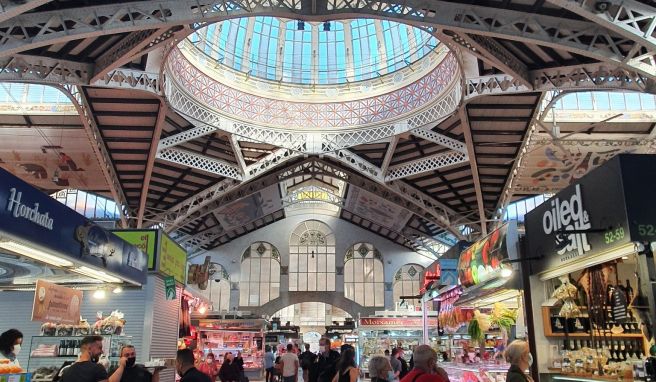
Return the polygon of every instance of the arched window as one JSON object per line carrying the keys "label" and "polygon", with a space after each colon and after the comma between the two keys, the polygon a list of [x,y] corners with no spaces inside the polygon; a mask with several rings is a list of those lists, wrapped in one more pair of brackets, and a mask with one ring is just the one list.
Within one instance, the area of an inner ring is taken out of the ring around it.
{"label": "arched window", "polygon": [[213,311],[217,312],[224,311],[229,311],[230,307],[230,284],[229,275],[223,266],[217,263],[211,263],[209,271],[210,271],[209,282],[206,289],[200,291],[203,296],[208,299],[213,306]]}
{"label": "arched window", "polygon": [[335,236],[327,225],[319,221],[311,220],[302,223],[292,232],[289,243],[290,254],[289,271],[289,291],[335,291]]}
{"label": "arched window", "polygon": [[363,306],[378,307],[384,307],[384,274],[382,257],[380,253],[372,244],[366,243],[357,243],[348,249],[345,257],[344,274],[345,297],[354,301]]}
{"label": "arched window", "polygon": [[248,247],[242,255],[241,266],[240,293],[240,306],[260,306],[270,301],[279,297],[280,285],[280,255],[277,249],[269,243],[263,242],[255,242]]}
{"label": "arched window", "polygon": [[[416,264],[406,264],[397,271],[394,278],[393,289],[393,297],[395,302],[402,302],[401,296],[415,296],[420,292],[421,272],[425,269],[421,266]],[[417,306],[421,304],[419,300],[405,300],[404,304]]]}

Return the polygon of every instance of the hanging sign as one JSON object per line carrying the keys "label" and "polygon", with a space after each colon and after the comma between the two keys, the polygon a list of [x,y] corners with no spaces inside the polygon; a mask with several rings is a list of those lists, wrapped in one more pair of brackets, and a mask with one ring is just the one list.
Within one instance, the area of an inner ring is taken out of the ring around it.
{"label": "hanging sign", "polygon": [[512,221],[505,224],[484,238],[476,242],[461,253],[458,263],[458,274],[461,285],[465,288],[475,285],[481,284],[497,276],[503,260],[512,258],[513,259],[517,258],[517,252],[518,236],[516,222]]}
{"label": "hanging sign", "polygon": [[166,275],[174,276],[176,280],[181,283],[186,283],[187,257],[187,253],[182,247],[170,238],[166,234],[162,234],[161,237],[160,251],[159,270],[162,273]]}
{"label": "hanging sign", "polygon": [[458,285],[458,271],[457,273],[458,259],[444,259],[440,258],[439,261],[438,259],[441,272],[440,279],[440,284],[446,286],[453,286]]}
{"label": "hanging sign", "polygon": [[176,282],[174,277],[172,276],[166,276],[164,279],[165,293],[166,299],[169,300],[175,300],[177,296],[176,295]]}
{"label": "hanging sign", "polygon": [[32,321],[42,321],[73,325],[79,324],[80,318],[80,305],[82,301],[83,291],[65,287],[42,280],[37,280],[33,304]]}
{"label": "hanging sign", "polygon": [[543,256],[544,260],[531,262],[531,270],[533,274],[540,273],[578,262],[621,246],[640,236],[630,232],[633,227],[638,228],[639,215],[645,216],[644,222],[654,222],[653,189],[656,163],[653,156],[640,155],[626,156],[622,155],[611,160],[579,179],[577,183],[567,187],[525,215],[526,232],[528,253],[532,256]]}
{"label": "hanging sign", "polygon": [[[381,328],[397,329],[399,330],[411,328],[423,328],[423,321],[422,317],[365,317],[360,319],[359,327],[364,329]],[[429,326],[437,326],[437,317],[428,317]]]}
{"label": "hanging sign", "polygon": [[127,242],[135,246],[148,256],[148,270],[155,270],[155,265],[157,242],[157,230],[114,230],[113,233]]}
{"label": "hanging sign", "polygon": [[146,256],[143,252],[64,205],[8,172],[0,167],[0,235],[9,240],[14,240],[28,246],[33,246],[55,256],[68,260],[76,266],[89,266],[119,277],[133,283],[144,284],[146,280]]}

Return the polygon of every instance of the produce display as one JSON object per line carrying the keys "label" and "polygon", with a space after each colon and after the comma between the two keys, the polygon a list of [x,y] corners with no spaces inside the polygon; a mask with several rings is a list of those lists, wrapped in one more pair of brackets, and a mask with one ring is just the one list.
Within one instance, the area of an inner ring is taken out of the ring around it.
{"label": "produce display", "polygon": [[506,334],[510,332],[512,326],[515,325],[517,317],[517,310],[507,308],[504,304],[500,303],[495,303],[493,307],[492,311],[490,315],[490,323],[492,327],[497,327]]}
{"label": "produce display", "polygon": [[508,254],[506,240],[508,225],[504,225],[483,239],[478,241],[461,253],[458,265],[458,274],[461,285],[465,288],[481,283],[489,279],[501,266],[502,260],[508,258]]}
{"label": "produce display", "polygon": [[485,337],[485,332],[489,330],[490,326],[490,316],[486,314],[481,313],[478,309],[474,311],[474,316],[471,320],[468,327],[468,334],[472,340],[481,342]]}
{"label": "produce display", "polygon": [[9,363],[9,360],[5,359],[1,360],[0,361],[0,374],[17,374],[22,372],[21,366],[17,366]]}

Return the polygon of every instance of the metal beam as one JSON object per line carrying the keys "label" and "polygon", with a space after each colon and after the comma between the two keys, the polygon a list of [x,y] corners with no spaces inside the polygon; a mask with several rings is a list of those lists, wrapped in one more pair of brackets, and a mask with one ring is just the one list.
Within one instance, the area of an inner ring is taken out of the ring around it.
{"label": "metal beam", "polygon": [[246,174],[246,166],[242,152],[236,136],[232,134],[230,134],[229,138],[231,147],[236,159],[240,169],[243,174]]}
{"label": "metal beam", "polygon": [[439,169],[445,167],[469,161],[467,153],[452,151],[450,152],[437,154],[408,162],[403,164],[390,167],[388,173],[385,177],[385,181],[389,182],[393,180],[400,179],[419,174]]}
{"label": "metal beam", "polygon": [[85,131],[92,145],[91,145],[102,172],[107,182],[113,199],[119,206],[121,225],[128,228],[127,218],[131,215],[130,207],[127,200],[118,177],[112,160],[96,121],[90,109],[88,101],[81,87],[69,85],[60,88],[61,91],[68,95],[78,111],[85,129]]}
{"label": "metal beam", "polygon": [[168,148],[157,152],[157,158],[200,170],[225,177],[241,181],[243,177],[239,169],[235,166],[222,160],[217,159],[185,150],[173,148]]}
{"label": "metal beam", "polygon": [[35,56],[18,54],[14,56],[0,58],[0,81],[15,81],[45,83],[80,85],[88,84],[93,70],[93,65],[79,62]]}
{"label": "metal beam", "polygon": [[528,67],[502,45],[493,38],[474,34],[461,33],[453,36],[453,41],[477,56],[490,65],[499,69],[507,75],[511,76],[521,85],[531,87]]}
{"label": "metal beam", "polygon": [[625,58],[625,62],[632,66],[638,66],[645,65],[653,68],[656,52],[656,9],[653,4],[647,5],[634,0],[627,0],[607,2],[608,6],[605,10],[597,9],[598,0],[548,0],[549,2],[579,15],[635,43]]}
{"label": "metal beam", "polygon": [[399,141],[399,137],[398,135],[393,137],[392,138],[386,151],[381,168],[381,172],[384,176],[387,172],[389,166],[393,158],[396,147]]}
{"label": "metal beam", "polygon": [[172,38],[179,27],[165,27],[157,29],[136,31],[130,34],[106,51],[99,57],[96,60],[94,76],[92,77],[91,82],[98,81],[102,79],[110,72],[117,69],[133,60],[136,55],[140,54],[144,54],[157,47],[161,42],[166,41]]}
{"label": "metal beam", "polygon": [[4,1],[0,2],[0,23],[24,13],[32,10],[38,7],[48,3],[53,0],[30,0],[28,1],[23,1],[22,3],[19,1]]}
{"label": "metal beam", "polygon": [[638,50],[631,50],[632,57],[625,54],[624,48],[635,41],[639,44],[648,44],[644,35],[630,40],[614,31],[591,22],[556,17],[485,6],[466,4],[459,4],[436,0],[429,3],[421,0],[411,0],[403,2],[381,1],[334,2],[332,7],[317,9],[316,13],[308,12],[308,8],[299,8],[296,2],[271,2],[267,0],[254,0],[247,3],[232,1],[159,0],[66,9],[17,16],[0,24],[0,55],[9,56],[28,50],[78,39],[116,33],[132,32],[147,29],[157,29],[182,25],[193,25],[198,28],[210,23],[240,16],[271,15],[296,19],[301,13],[305,19],[314,21],[327,20],[344,15],[360,14],[366,16],[390,18],[415,25],[504,39],[561,49],[608,63],[614,66],[636,71],[652,79],[656,78],[656,66]]}
{"label": "metal beam", "polygon": [[143,221],[149,189],[151,181],[152,173],[157,154],[157,147],[165,121],[168,108],[165,102],[160,101],[159,112],[150,144],[150,151],[148,155],[148,159],[144,175],[137,218],[137,228],[142,228]]}
{"label": "metal beam", "polygon": [[481,230],[482,237],[487,235],[487,218],[485,212],[484,204],[480,181],[476,156],[472,134],[468,118],[468,114],[466,109],[466,105],[463,105],[459,111],[459,115],[461,120],[461,124],[469,156],[472,160],[470,162],[470,166],[474,183]]}
{"label": "metal beam", "polygon": [[421,128],[410,131],[414,136],[422,138],[442,146],[467,155],[467,149],[465,144],[455,139],[446,136],[442,134],[426,128]]}

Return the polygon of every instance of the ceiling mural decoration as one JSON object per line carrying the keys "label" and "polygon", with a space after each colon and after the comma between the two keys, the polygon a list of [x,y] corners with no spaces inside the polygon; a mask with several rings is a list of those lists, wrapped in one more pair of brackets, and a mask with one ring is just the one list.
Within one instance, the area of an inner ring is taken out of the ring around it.
{"label": "ceiling mural decoration", "polygon": [[0,128],[0,166],[15,175],[42,189],[51,191],[68,188],[95,191],[107,191],[107,185],[86,135],[82,129],[56,129]]}
{"label": "ceiling mural decoration", "polygon": [[236,229],[281,209],[282,203],[278,187],[274,185],[266,188],[254,194],[230,204],[219,210],[216,214],[217,218],[224,230],[231,230]]}
{"label": "ceiling mural decoration", "polygon": [[382,198],[374,194],[356,187],[350,187],[347,196],[344,208],[361,217],[381,225],[395,231],[401,231],[408,221],[412,216],[411,212],[396,205],[392,205]]}
{"label": "ceiling mural decoration", "polygon": [[520,167],[516,185],[513,190],[518,193],[532,194],[543,193],[554,193],[573,183],[593,169],[601,165],[618,154],[628,153],[641,154],[656,153],[656,140],[643,138],[625,139],[571,139],[554,141],[551,137],[545,134],[538,134],[527,147],[528,154]]}

